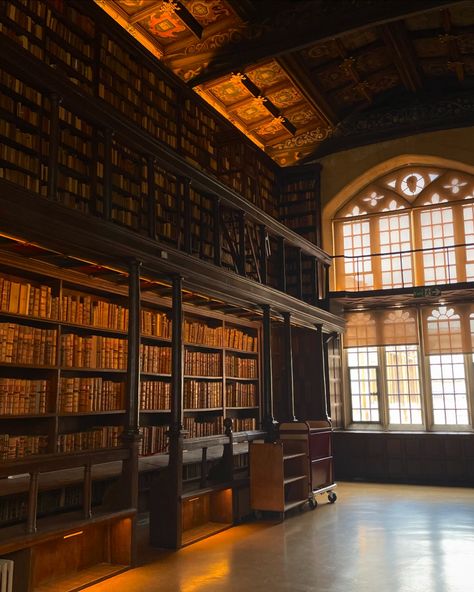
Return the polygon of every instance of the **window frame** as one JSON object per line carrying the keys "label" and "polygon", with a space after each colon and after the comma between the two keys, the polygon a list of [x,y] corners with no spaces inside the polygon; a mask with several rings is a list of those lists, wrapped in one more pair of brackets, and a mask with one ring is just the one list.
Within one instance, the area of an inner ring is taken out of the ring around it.
{"label": "window frame", "polygon": [[456,425],[434,424],[432,390],[429,355],[425,355],[418,344],[417,349],[420,389],[422,424],[389,424],[389,413],[385,348],[394,346],[387,346],[376,346],[379,366],[377,374],[378,380],[379,422],[363,422],[353,421],[350,381],[349,375],[350,369],[348,362],[348,353],[351,348],[343,348],[343,354],[342,367],[344,379],[344,428],[348,430],[402,432],[433,432],[470,433],[474,432],[474,393],[472,387],[474,383],[474,353],[458,354],[463,356],[467,395],[468,417],[468,424]]}

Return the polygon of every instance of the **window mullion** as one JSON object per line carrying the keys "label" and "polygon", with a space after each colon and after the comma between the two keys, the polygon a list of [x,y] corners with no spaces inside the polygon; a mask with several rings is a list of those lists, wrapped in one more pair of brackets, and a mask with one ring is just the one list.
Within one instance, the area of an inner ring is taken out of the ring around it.
{"label": "window mullion", "polygon": [[421,311],[419,308],[417,311],[419,350],[419,358],[421,386],[422,405],[423,413],[423,422],[426,430],[431,430],[433,425],[433,408],[432,403],[431,380],[429,369],[429,361],[425,352],[424,341],[424,335]]}
{"label": "window mullion", "polygon": [[[465,243],[465,237],[463,211],[462,206],[458,205],[452,207],[453,213],[454,239],[454,245],[460,245]],[[466,247],[455,247],[455,254],[457,282],[462,282],[466,281]]]}
{"label": "window mullion", "polygon": [[[380,253],[379,216],[371,217],[369,221],[370,227],[370,235],[371,253]],[[381,262],[381,257],[372,255],[371,258],[372,271],[374,280],[374,289],[382,289],[383,287],[382,283]]]}
{"label": "window mullion", "polygon": [[468,404],[469,424],[473,430],[474,428],[474,395],[473,391],[474,383],[474,362],[472,352],[464,355],[465,370],[465,374],[466,386],[468,395],[467,400]]}
{"label": "window mullion", "polygon": [[388,393],[386,375],[386,370],[385,347],[381,346],[378,349],[378,354],[379,362],[378,366],[379,370],[379,384],[378,388],[379,392],[379,407],[380,423],[384,429],[388,429],[389,425],[388,398]]}

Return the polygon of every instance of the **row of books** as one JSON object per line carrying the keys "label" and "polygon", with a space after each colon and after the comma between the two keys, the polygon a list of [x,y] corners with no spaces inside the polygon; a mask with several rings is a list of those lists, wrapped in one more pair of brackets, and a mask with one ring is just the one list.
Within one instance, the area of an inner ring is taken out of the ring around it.
{"label": "row of books", "polygon": [[221,353],[205,353],[186,350],[184,354],[184,373],[185,375],[217,377],[222,374]]}
{"label": "row of books", "polygon": [[49,385],[48,380],[35,380],[15,378],[2,378],[0,380],[0,415],[46,414]]}
{"label": "row of books", "polygon": [[164,347],[142,344],[140,348],[140,356],[141,370],[143,373],[156,374],[171,374],[171,347]]}
{"label": "row of books", "polygon": [[56,353],[57,331],[54,329],[43,329],[10,323],[0,323],[0,362],[12,364],[29,364],[41,366],[46,366],[55,365],[56,361]]}
{"label": "row of books", "polygon": [[[0,72],[0,85],[1,85],[7,88],[13,93],[17,95],[17,100],[13,100],[12,98],[2,94],[1,96],[9,100],[6,105],[2,104],[3,109],[4,108],[12,113],[16,113],[16,108],[25,108],[21,101],[24,100],[40,108],[42,104],[42,94],[37,90],[28,85],[11,74],[2,69]],[[39,117],[38,115],[38,111],[34,110],[30,112],[35,116],[34,118],[26,117],[26,121],[33,125],[37,125]]]}
{"label": "row of books", "polygon": [[47,286],[43,286],[37,287],[27,282],[17,282],[0,276],[0,310],[8,313],[28,315],[50,318],[54,318],[54,312],[57,312],[57,297],[53,297],[51,287]]}
{"label": "row of books", "polygon": [[142,334],[170,339],[172,331],[172,323],[167,314],[162,312],[141,309],[141,326]]}
{"label": "row of books", "polygon": [[185,409],[198,409],[222,407],[222,384],[218,382],[199,381],[191,380],[187,380],[184,382],[183,403]]}
{"label": "row of books", "polygon": [[248,431],[252,431],[257,429],[256,418],[234,418],[233,421],[233,431],[235,432]]}
{"label": "row of books", "polygon": [[154,381],[140,381],[140,409],[145,410],[169,410],[171,403],[171,383],[162,381],[152,380]]}
{"label": "row of books", "polygon": [[204,437],[222,434],[224,433],[224,421],[223,417],[219,417],[212,420],[203,420],[186,417],[183,420],[183,428],[187,433],[188,431],[187,438],[191,438]]}
{"label": "row of books", "polygon": [[66,413],[104,411],[119,410],[124,409],[125,401],[125,384],[122,382],[116,382],[109,380],[105,380],[101,377],[78,377],[74,378],[60,378],[59,412]]}
{"label": "row of books", "polygon": [[247,383],[233,382],[226,382],[226,405],[229,407],[252,407],[257,406],[257,388],[255,383]]}
{"label": "row of books", "polygon": [[230,377],[247,378],[257,378],[257,360],[253,358],[243,358],[233,355],[226,355],[225,361],[226,375]]}
{"label": "row of books", "polygon": [[139,456],[146,456],[154,454],[166,452],[168,449],[168,438],[167,434],[168,428],[167,426],[148,426],[139,428],[142,439],[139,445]]}
{"label": "row of books", "polygon": [[0,460],[7,461],[15,460],[33,455],[46,453],[48,441],[47,436],[39,435],[22,435],[0,434]]}
{"label": "row of books", "polygon": [[120,445],[120,438],[123,428],[119,426],[103,426],[80,432],[76,432],[59,435],[57,441],[57,452],[62,453],[76,452],[81,451],[116,447]]}
{"label": "row of books", "polygon": [[66,368],[86,368],[109,369],[126,369],[127,365],[127,341],[123,339],[99,336],[100,335],[84,336],[73,334],[66,334],[61,336],[61,348],[60,365]]}
{"label": "row of books", "polygon": [[183,333],[184,341],[191,343],[211,346],[222,347],[223,339],[223,326],[211,327],[202,322],[189,320],[185,319],[183,323]]}
{"label": "row of books", "polygon": [[225,327],[224,334],[224,343],[225,347],[246,351],[253,352],[257,352],[258,346],[258,341],[257,337],[244,332],[239,329],[229,327]]}
{"label": "row of books", "polygon": [[0,503],[0,523],[3,524],[20,521],[25,519],[27,515],[28,502],[25,495],[17,495],[6,498],[1,498]]}
{"label": "row of books", "polygon": [[100,299],[84,294],[63,294],[61,300],[61,317],[62,321],[82,325],[88,325],[96,327],[103,327],[120,331],[127,331],[128,325],[128,308],[122,305]]}

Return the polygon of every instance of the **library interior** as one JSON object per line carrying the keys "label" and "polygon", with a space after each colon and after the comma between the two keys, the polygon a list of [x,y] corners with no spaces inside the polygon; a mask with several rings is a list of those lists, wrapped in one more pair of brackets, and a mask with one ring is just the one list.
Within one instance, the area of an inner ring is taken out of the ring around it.
{"label": "library interior", "polygon": [[[230,592],[244,589],[301,592],[381,589],[385,592],[463,591],[461,560],[474,552],[474,380],[474,0],[0,0],[0,591],[5,592],[72,592],[80,589],[141,592]],[[410,553],[428,565],[445,565],[434,577],[431,569],[404,572]]]}

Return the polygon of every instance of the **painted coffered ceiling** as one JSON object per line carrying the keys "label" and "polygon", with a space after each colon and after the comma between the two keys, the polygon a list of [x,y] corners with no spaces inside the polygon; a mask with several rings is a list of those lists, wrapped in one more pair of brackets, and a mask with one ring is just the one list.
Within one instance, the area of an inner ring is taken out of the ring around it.
{"label": "painted coffered ceiling", "polygon": [[417,97],[474,88],[474,1],[447,2],[440,0],[337,0],[287,1],[277,0],[94,0],[111,16],[169,68],[278,163],[283,166],[297,163],[314,154],[353,116],[411,97]]}

